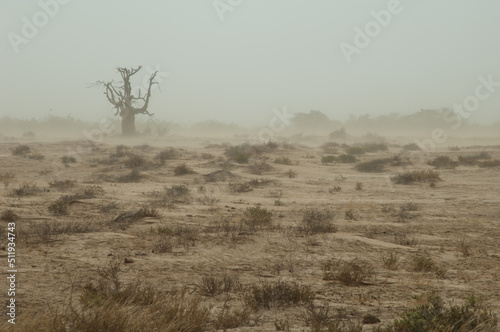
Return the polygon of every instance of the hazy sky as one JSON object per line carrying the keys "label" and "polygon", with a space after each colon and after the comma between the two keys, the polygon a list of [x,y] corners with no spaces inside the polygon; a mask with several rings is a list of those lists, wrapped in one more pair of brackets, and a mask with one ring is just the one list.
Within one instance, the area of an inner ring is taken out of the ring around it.
{"label": "hazy sky", "polygon": [[[115,67],[144,65],[145,70],[136,76],[136,85],[140,86],[149,69],[160,69],[161,90],[155,88],[149,109],[160,119],[189,122],[215,120],[253,125],[268,122],[273,115],[272,109],[287,107],[288,112],[305,112],[313,109],[322,111],[333,119],[346,120],[349,115],[401,113],[405,114],[424,108],[452,107],[474,93],[480,76],[500,82],[500,0],[401,0],[398,7],[395,0],[269,0],[265,1],[235,0],[73,0],[12,1],[0,0],[1,39],[0,50],[0,116],[43,117],[49,113],[61,116],[70,115],[87,120],[98,120],[114,113],[101,91],[86,85],[97,80],[119,79]],[[481,104],[471,118],[479,122],[500,121],[500,86]],[[356,26],[364,31],[367,24],[371,35],[369,45],[360,44],[348,62],[341,49],[341,42],[355,46]],[[390,8],[393,12],[390,19],[380,13],[384,27],[377,23],[371,11],[379,12]],[[29,30],[32,23],[38,31]]]}

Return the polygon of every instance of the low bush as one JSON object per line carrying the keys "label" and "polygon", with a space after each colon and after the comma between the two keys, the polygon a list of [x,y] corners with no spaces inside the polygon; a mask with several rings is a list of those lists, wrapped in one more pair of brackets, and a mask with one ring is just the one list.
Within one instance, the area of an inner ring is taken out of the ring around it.
{"label": "low bush", "polygon": [[407,171],[402,173],[399,173],[391,178],[392,181],[397,184],[410,184],[414,182],[437,182],[442,180],[439,175],[439,172],[432,170],[415,170],[411,171]]}
{"label": "low bush", "polygon": [[458,158],[459,163],[463,165],[473,165],[477,164],[480,160],[487,160],[491,158],[491,155],[488,153],[483,151],[483,152],[478,153],[473,155],[464,156],[460,155]]}
{"label": "low bush", "polygon": [[136,210],[131,210],[123,212],[111,220],[111,223],[119,223],[125,227],[133,222],[147,217],[158,218],[160,217],[160,212],[153,207],[142,207]]}
{"label": "low bush", "polygon": [[458,167],[458,162],[457,162],[453,160],[448,156],[446,156],[442,155],[444,156],[439,156],[427,162],[428,165],[433,166],[437,168],[444,169],[454,169],[457,165]]}
{"label": "low bush", "polygon": [[259,175],[263,173],[264,172],[268,172],[272,170],[274,168],[273,167],[263,160],[255,162],[253,164],[249,166],[249,169],[252,174]]}
{"label": "low bush", "polygon": [[116,178],[116,182],[123,183],[135,183],[140,182],[143,177],[144,177],[140,172],[139,170],[134,168],[127,174],[119,176]]}
{"label": "low bush", "polygon": [[386,268],[390,270],[397,270],[399,263],[398,265],[399,258],[396,254],[392,253],[388,254],[390,255],[382,255],[382,260],[385,268]]}
{"label": "low bush", "polygon": [[462,305],[453,305],[446,307],[442,298],[432,291],[430,294],[423,295],[427,298],[426,303],[414,307],[400,314],[400,318],[395,320],[388,326],[379,329],[380,331],[391,332],[410,332],[433,331],[455,331],[459,332],[472,331],[495,331],[498,324],[498,320],[496,316],[492,311],[488,310],[485,304],[473,295],[467,298]]}
{"label": "low bush", "polygon": [[287,157],[279,157],[274,160],[274,163],[278,164],[287,165],[292,165],[292,161]]}
{"label": "low bush", "polygon": [[69,180],[55,180],[51,182],[49,182],[49,187],[51,188],[55,188],[59,191],[64,191],[75,186],[75,181]]}
{"label": "low bush", "polygon": [[71,156],[65,156],[61,157],[61,162],[64,164],[75,163],[77,162],[75,157]]}
{"label": "low bush", "polygon": [[416,272],[429,272],[434,271],[437,267],[432,258],[427,255],[418,255],[414,257],[413,258],[410,265],[410,270]]}
{"label": "low bush", "polygon": [[335,162],[336,161],[336,157],[333,155],[323,155],[321,159],[321,163],[325,165],[331,163]]}
{"label": "low bush", "polygon": [[69,204],[67,201],[63,200],[57,200],[49,205],[48,208],[49,212],[54,215],[60,216],[61,215],[66,215],[68,212],[69,208]]}
{"label": "low bush", "polygon": [[61,235],[85,233],[95,232],[100,230],[100,224],[92,221],[60,221],[52,220],[50,221],[46,221],[39,223],[30,223],[25,225],[21,225],[18,231],[18,236],[21,241],[32,244],[42,243],[46,243]]}
{"label": "low bush", "polygon": [[267,309],[279,307],[286,307],[299,304],[306,304],[311,303],[314,299],[314,294],[310,288],[310,287],[293,282],[289,283],[284,281],[268,282],[262,281],[260,284],[252,285],[246,289],[244,296],[244,302],[249,306],[255,309],[259,309],[262,308]]}
{"label": "low bush", "polygon": [[257,226],[262,225],[267,225],[271,223],[272,217],[272,212],[268,211],[266,208],[262,208],[258,206],[256,207],[248,207],[244,212],[244,218],[243,220],[248,224]]}
{"label": "low bush", "polygon": [[308,235],[329,233],[333,233],[337,232],[338,228],[332,223],[333,217],[333,212],[327,209],[321,210],[317,208],[306,208],[303,214],[302,220],[300,224],[297,228],[298,232]]}
{"label": "low bush", "polygon": [[388,147],[386,144],[382,143],[366,143],[361,146],[364,151],[367,152],[388,151]]}
{"label": "low bush", "polygon": [[234,291],[240,288],[241,286],[237,275],[224,274],[223,276],[219,277],[211,275],[207,276],[203,276],[201,280],[197,285],[197,286],[201,293],[205,296],[213,296]]}
{"label": "low bush", "polygon": [[147,165],[147,161],[143,156],[135,154],[129,154],[127,159],[124,162],[125,167],[133,169],[143,167]]}
{"label": "low bush", "polygon": [[332,220],[334,216],[333,212],[332,211],[328,209],[324,209],[322,210],[318,208],[313,207],[309,207],[304,210],[302,218],[302,222],[307,223],[315,221],[323,221]]}
{"label": "low bush", "polygon": [[303,314],[304,320],[311,328],[310,332],[363,332],[363,324],[360,322],[356,322],[346,321],[343,313],[340,310],[335,316],[331,311],[329,305],[318,307],[313,304],[315,303],[311,303],[305,306],[305,311]]}
{"label": "low bush", "polygon": [[179,165],[174,168],[174,174],[177,176],[190,174],[194,174],[195,173],[193,169],[185,163]]}
{"label": "low bush", "polygon": [[178,159],[179,155],[178,151],[173,148],[170,148],[168,149],[163,150],[157,154],[154,158],[155,160],[159,160],[161,164],[164,164],[166,160]]}
{"label": "low bush", "polygon": [[3,211],[2,212],[0,215],[0,220],[8,222],[12,222],[18,220],[19,218],[19,216],[12,210],[8,209]]}
{"label": "low bush", "polygon": [[354,155],[350,154],[341,154],[335,158],[336,161],[340,163],[353,163],[357,162],[357,159]]}
{"label": "low bush", "polygon": [[361,155],[365,153],[365,151],[362,147],[356,146],[351,146],[353,147],[349,147],[344,151],[348,154],[355,155]]}
{"label": "low bush", "polygon": [[383,172],[385,168],[385,167],[389,162],[390,160],[386,158],[382,158],[380,159],[376,159],[364,162],[359,163],[356,165],[356,169],[361,172]]}
{"label": "low bush", "polygon": [[13,148],[11,148],[11,151],[12,155],[19,156],[25,156],[29,153],[31,152],[31,148],[29,146],[24,144],[19,144],[21,145],[18,145]]}
{"label": "low bush", "polygon": [[3,184],[6,189],[9,185],[11,181],[12,182],[15,177],[15,173],[11,171],[6,171],[8,172],[1,173],[0,176],[0,182],[4,183]]}
{"label": "low bush", "polygon": [[417,151],[421,150],[419,146],[415,143],[411,143],[407,144],[402,147],[404,149],[402,150],[413,151]]}
{"label": "low bush", "polygon": [[350,286],[362,284],[368,279],[372,278],[374,275],[374,270],[373,266],[366,262],[355,259],[349,262],[341,260],[332,260],[322,265],[323,273],[323,280],[337,281],[347,286]]}
{"label": "low bush", "polygon": [[494,159],[496,160],[492,160],[480,162],[478,164],[479,167],[484,168],[495,167],[499,167],[500,165],[500,160]]}
{"label": "low bush", "polygon": [[252,191],[253,189],[249,184],[248,182],[243,182],[245,183],[229,183],[229,191],[233,193],[239,193]]}
{"label": "low bush", "polygon": [[24,183],[18,186],[18,187],[11,190],[10,196],[17,196],[19,197],[36,195],[38,193],[42,191],[36,184],[29,182],[24,182]]}
{"label": "low bush", "polygon": [[242,144],[234,146],[227,147],[224,153],[229,159],[236,162],[237,163],[241,164],[248,163],[250,157],[252,156],[253,152],[251,147],[249,144],[245,143],[246,144]]}
{"label": "low bush", "polygon": [[333,154],[337,153],[337,149],[339,146],[339,144],[335,142],[329,141],[331,142],[326,142],[321,145],[321,149],[327,154]]}

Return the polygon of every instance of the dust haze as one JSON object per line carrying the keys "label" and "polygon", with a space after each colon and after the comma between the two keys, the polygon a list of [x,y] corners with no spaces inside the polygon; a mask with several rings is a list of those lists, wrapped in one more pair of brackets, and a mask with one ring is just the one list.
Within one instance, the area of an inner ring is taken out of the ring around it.
{"label": "dust haze", "polygon": [[0,263],[3,275],[0,331],[435,331],[497,331],[500,306],[500,247],[499,243],[500,189],[500,45],[498,41],[500,3],[412,0],[313,1],[283,0],[258,3],[243,0],[185,1],[95,1],[44,0],[3,3],[0,15],[2,27],[0,98]]}

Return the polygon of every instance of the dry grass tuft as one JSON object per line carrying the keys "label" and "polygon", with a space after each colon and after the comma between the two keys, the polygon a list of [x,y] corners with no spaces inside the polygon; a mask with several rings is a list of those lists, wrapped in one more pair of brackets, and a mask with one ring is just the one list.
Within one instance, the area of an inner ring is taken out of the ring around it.
{"label": "dry grass tuft", "polygon": [[341,260],[332,260],[324,264],[323,264],[322,268],[324,273],[323,280],[337,281],[347,286],[350,286],[364,284],[366,280],[372,278],[374,275],[374,270],[373,266],[366,262],[355,259],[349,262],[344,261],[340,259]]}
{"label": "dry grass tuft", "polygon": [[249,286],[246,290],[244,296],[244,302],[249,306],[255,309],[264,308],[262,309],[267,309],[279,307],[285,307],[300,304],[306,304],[311,303],[314,299],[314,294],[310,288],[310,287],[293,282],[290,283],[282,281],[270,282],[263,281],[258,284]]}
{"label": "dry grass tuft", "polygon": [[19,144],[21,145],[18,145],[13,148],[11,148],[11,151],[12,155],[19,156],[25,156],[29,153],[31,152],[31,148],[29,146],[24,144]]}

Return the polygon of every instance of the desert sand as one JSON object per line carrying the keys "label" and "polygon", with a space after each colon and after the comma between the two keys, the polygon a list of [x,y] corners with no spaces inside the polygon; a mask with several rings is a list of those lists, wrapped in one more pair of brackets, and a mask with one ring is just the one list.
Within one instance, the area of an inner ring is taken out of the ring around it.
{"label": "desert sand", "polygon": [[[248,161],[239,163],[225,153],[230,145],[239,146],[233,139],[175,138],[138,139],[108,138],[102,142],[21,139],[0,143],[0,191],[2,276],[7,276],[7,229],[9,221],[15,223],[16,326],[6,323],[7,282],[2,282],[1,330],[26,331],[42,330],[56,314],[71,316],[69,306],[78,313],[86,302],[89,312],[102,309],[100,304],[131,285],[143,293],[150,287],[155,294],[180,295],[199,302],[200,310],[206,309],[205,326],[200,329],[184,327],[183,331],[210,330],[245,331],[313,331],[312,311],[317,316],[328,308],[326,321],[337,321],[356,330],[371,331],[380,326],[389,326],[402,312],[423,303],[433,291],[448,305],[459,304],[472,295],[485,301],[486,309],[500,312],[500,167],[479,167],[480,160],[467,164],[458,162],[458,157],[487,154],[490,160],[500,160],[500,146],[480,146],[440,147],[426,155],[426,160],[448,155],[457,165],[441,168],[407,159],[410,152],[396,143],[386,143],[387,149],[354,155],[357,162],[321,161],[325,155],[337,157],[356,144],[267,143],[248,147]],[[258,287],[280,284],[301,290],[304,294],[283,301],[260,302],[255,298]],[[437,171],[441,180],[397,184],[390,178],[411,170]],[[397,162],[387,163],[381,172],[360,172],[355,165],[361,162],[400,155]],[[137,303],[124,301],[105,315],[128,312],[120,319],[140,322],[141,309],[134,309]],[[348,266],[362,275],[351,282],[337,273]],[[24,144],[30,149],[16,155],[14,149]],[[318,142],[329,142],[328,138],[318,138]]]}

